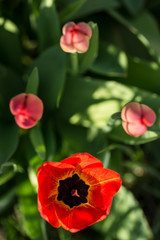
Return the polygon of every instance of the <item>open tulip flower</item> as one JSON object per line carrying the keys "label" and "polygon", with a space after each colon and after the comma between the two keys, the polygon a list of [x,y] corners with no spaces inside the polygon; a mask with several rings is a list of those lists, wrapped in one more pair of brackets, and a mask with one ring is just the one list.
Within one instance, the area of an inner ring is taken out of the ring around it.
{"label": "open tulip flower", "polygon": [[27,129],[31,128],[37,124],[37,121],[41,119],[43,112],[43,104],[40,98],[39,98],[35,95],[31,94],[21,93],[12,98],[9,105],[11,113],[15,116],[15,120],[18,126],[22,128]]}
{"label": "open tulip flower", "polygon": [[79,52],[77,53],[83,53],[87,51],[89,46],[89,41],[92,35],[92,31],[90,27],[87,23],[81,22],[77,24],[76,24],[73,22],[69,22],[64,25],[62,30],[63,34],[63,35],[60,40],[60,45],[63,50],[63,51],[71,53]]}
{"label": "open tulip flower", "polygon": [[134,136],[139,136],[143,134],[147,131],[147,127],[149,127],[153,125],[156,119],[156,115],[154,111],[151,108],[144,104],[141,104],[136,102],[132,102],[127,104],[123,107],[123,108],[121,112],[122,124],[123,127],[127,134]]}
{"label": "open tulip flower", "polygon": [[53,227],[58,228],[61,226],[65,229],[73,233],[81,230],[96,222],[103,220],[109,214],[113,197],[118,191],[122,183],[120,176],[117,172],[108,169],[104,169],[102,162],[91,155],[87,153],[77,153],[59,162],[44,162],[41,167],[40,166],[37,173],[38,181],[38,208],[41,215],[44,219],[50,223]]}

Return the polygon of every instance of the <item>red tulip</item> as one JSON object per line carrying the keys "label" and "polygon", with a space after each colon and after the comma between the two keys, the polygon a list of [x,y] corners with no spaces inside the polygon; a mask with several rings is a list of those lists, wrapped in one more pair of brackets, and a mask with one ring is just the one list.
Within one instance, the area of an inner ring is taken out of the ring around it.
{"label": "red tulip", "polygon": [[60,162],[46,162],[39,168],[37,173],[38,181],[38,209],[42,217],[52,225],[53,227],[58,228],[61,226],[65,229],[73,233],[81,230],[96,222],[103,220],[109,214],[113,197],[118,191],[122,182],[118,173],[108,169],[104,169],[102,162],[91,155],[87,153],[79,153],[73,155],[70,157],[65,159]]}
{"label": "red tulip", "polygon": [[81,22],[77,24],[76,24],[73,22],[69,22],[64,25],[62,30],[63,34],[63,35],[60,40],[60,45],[63,50],[63,51],[71,53],[79,52],[77,53],[83,53],[87,51],[89,46],[89,41],[92,35],[92,31],[90,27],[87,23]]}
{"label": "red tulip", "polygon": [[151,108],[144,104],[141,104],[136,102],[132,102],[127,104],[123,107],[121,114],[122,121],[122,125],[127,134],[134,136],[139,136],[143,134],[147,131],[147,127],[149,127],[153,125],[156,119],[156,115],[154,111]]}
{"label": "red tulip", "polygon": [[36,95],[30,94],[21,93],[12,98],[9,105],[11,113],[15,116],[15,120],[18,126],[22,128],[27,129],[32,127],[36,125],[38,120],[40,120],[42,116],[43,112],[43,104],[40,98],[39,99]]}

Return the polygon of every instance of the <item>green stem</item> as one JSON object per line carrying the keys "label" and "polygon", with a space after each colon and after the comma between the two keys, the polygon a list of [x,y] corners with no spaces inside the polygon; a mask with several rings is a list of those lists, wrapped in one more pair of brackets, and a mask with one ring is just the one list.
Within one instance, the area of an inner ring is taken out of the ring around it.
{"label": "green stem", "polygon": [[72,73],[73,75],[77,75],[78,73],[78,67],[79,69],[78,62],[78,57],[77,53],[71,53],[71,59],[72,69]]}

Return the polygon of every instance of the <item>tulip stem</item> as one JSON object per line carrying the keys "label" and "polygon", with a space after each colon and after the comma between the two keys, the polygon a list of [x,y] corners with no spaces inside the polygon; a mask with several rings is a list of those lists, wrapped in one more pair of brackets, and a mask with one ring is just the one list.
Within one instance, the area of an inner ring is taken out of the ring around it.
{"label": "tulip stem", "polygon": [[78,73],[78,66],[79,68],[78,63],[78,57],[77,53],[72,53],[71,56],[72,72],[73,75],[77,75]]}

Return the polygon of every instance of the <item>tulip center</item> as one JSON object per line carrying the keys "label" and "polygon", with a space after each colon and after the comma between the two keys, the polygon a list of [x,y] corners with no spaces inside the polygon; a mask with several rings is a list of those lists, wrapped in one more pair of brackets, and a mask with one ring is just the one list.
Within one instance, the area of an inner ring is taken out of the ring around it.
{"label": "tulip center", "polygon": [[63,180],[61,180],[59,181],[58,194],[57,200],[60,201],[62,201],[71,208],[75,206],[79,206],[82,203],[87,203],[87,197],[88,193],[89,185],[85,184],[85,182],[79,178],[80,177],[76,174],[75,174],[71,177],[69,177]]}

